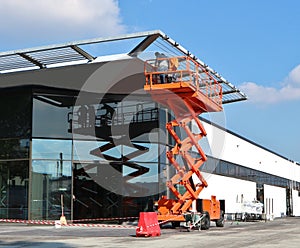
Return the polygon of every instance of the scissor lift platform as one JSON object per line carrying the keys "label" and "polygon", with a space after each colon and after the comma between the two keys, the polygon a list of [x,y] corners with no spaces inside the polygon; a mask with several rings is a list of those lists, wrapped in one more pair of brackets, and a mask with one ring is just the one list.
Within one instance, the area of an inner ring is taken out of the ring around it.
{"label": "scissor lift platform", "polygon": [[[222,111],[222,106],[217,102],[209,98],[191,82],[187,81],[188,82],[172,82],[172,83],[145,85],[144,90],[150,92],[152,99],[167,107],[172,110],[174,109],[173,104],[176,104],[178,108],[182,105],[182,101],[188,101],[193,109],[196,113],[211,112],[217,112]],[[190,113],[184,113],[188,116],[190,116]]]}
{"label": "scissor lift platform", "polygon": [[[167,182],[167,186],[177,199],[168,199],[164,195],[158,202],[158,220],[167,221],[186,221],[183,214],[190,210],[193,201],[197,199],[201,191],[208,185],[200,171],[200,167],[207,159],[205,154],[199,145],[199,141],[202,137],[206,136],[206,132],[198,117],[201,113],[208,112],[217,112],[222,111],[222,88],[219,83],[215,78],[207,69],[189,57],[177,57],[167,58],[165,57],[154,60],[149,60],[145,62],[145,71],[146,83],[143,89],[148,92],[155,101],[168,108],[174,112],[175,119],[166,124],[167,130],[174,139],[176,143],[173,149],[167,152],[167,157],[169,161],[176,169],[176,174]],[[184,130],[187,135],[185,139],[181,140],[173,127],[178,127]],[[188,125],[192,120],[198,126],[200,133],[193,133]],[[194,173],[202,183],[194,185],[191,178]],[[164,71],[159,68],[159,64],[163,61],[168,65],[168,69]],[[177,156],[181,156],[182,160],[186,162],[188,169],[184,165],[180,165],[177,161]],[[175,185],[183,185],[185,189],[185,193],[180,193]],[[215,204],[217,209],[212,209],[212,211],[220,213],[220,204]],[[199,153],[196,157],[190,152],[192,148]]]}

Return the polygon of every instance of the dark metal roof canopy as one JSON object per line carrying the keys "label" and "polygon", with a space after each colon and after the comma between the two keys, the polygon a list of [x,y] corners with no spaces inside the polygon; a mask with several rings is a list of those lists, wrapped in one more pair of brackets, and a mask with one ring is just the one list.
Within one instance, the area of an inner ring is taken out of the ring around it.
{"label": "dark metal roof canopy", "polygon": [[[160,50],[172,56],[188,56],[195,60],[203,66],[213,75],[218,82],[222,84],[223,92],[223,104],[245,100],[247,99],[246,95],[208,66],[194,55],[180,45],[158,29],[153,31],[143,32],[104,38],[99,38],[73,42],[62,44],[46,46],[28,49],[4,52],[0,53],[0,74],[29,70],[33,70],[54,67],[59,67],[74,64],[82,64],[91,63],[98,58],[107,55],[120,54],[126,54],[132,57],[137,57],[143,60],[150,58],[146,51],[150,50],[155,51]],[[109,45],[109,48],[103,45]]]}

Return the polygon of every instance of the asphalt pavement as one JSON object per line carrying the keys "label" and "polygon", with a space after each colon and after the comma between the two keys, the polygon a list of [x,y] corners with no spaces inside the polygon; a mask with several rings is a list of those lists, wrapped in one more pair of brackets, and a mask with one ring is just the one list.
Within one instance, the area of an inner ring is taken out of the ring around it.
{"label": "asphalt pavement", "polygon": [[255,248],[276,247],[296,248],[300,247],[300,217],[291,217],[287,218],[280,218],[273,221],[246,222],[227,221],[224,227],[220,228],[213,226],[208,230],[196,230],[189,232],[183,228],[172,229],[168,224],[161,228],[161,235],[157,237],[136,237],[135,225],[130,225],[106,227],[99,227],[65,226],[61,228],[56,228],[55,226],[37,225],[13,224],[4,223],[0,224],[0,247],[14,248],[15,247],[38,247],[47,248],[51,247],[60,248],[99,247],[121,248],[126,247],[134,248],[137,247],[141,248],[152,247],[158,248],[162,247],[166,248],[170,247],[174,248],[193,247],[228,247],[232,248],[251,247]]}

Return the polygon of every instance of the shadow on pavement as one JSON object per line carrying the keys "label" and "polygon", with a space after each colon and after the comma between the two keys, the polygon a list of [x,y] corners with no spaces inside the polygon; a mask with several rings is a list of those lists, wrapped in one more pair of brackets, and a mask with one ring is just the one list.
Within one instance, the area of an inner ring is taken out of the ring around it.
{"label": "shadow on pavement", "polygon": [[56,247],[63,248],[74,248],[75,246],[70,245],[59,242],[46,242],[36,241],[38,242],[30,241],[18,241],[6,242],[0,241],[0,247],[7,248],[14,247],[12,248],[21,247],[31,247],[50,248],[54,248],[52,247],[58,248]]}

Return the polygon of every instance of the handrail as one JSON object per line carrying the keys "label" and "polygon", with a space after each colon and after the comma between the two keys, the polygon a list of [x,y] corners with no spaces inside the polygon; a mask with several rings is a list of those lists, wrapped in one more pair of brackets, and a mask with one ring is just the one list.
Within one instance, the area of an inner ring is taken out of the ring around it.
{"label": "handrail", "polygon": [[[70,127],[79,128],[83,127],[87,128],[94,127],[100,127],[103,125],[122,125],[132,123],[141,123],[147,121],[154,121],[158,120],[158,109],[152,104],[146,105],[148,104],[137,104],[137,105],[119,107],[115,108],[115,112],[114,112],[113,116],[107,116],[104,110],[100,108],[97,109],[93,120],[87,116],[87,119],[84,121],[85,125],[81,125],[83,120],[79,120],[79,114],[75,111],[68,113],[68,120]],[[127,111],[126,107],[128,107]]]}
{"label": "handrail", "polygon": [[[168,57],[162,58],[152,59],[145,61],[144,66],[144,71],[146,78],[146,85],[150,85],[150,87],[157,84],[168,83],[182,83],[184,82],[195,88],[197,92],[198,91],[202,93],[210,99],[219,105],[223,104],[222,103],[222,88],[220,84],[216,78],[203,66],[194,60],[189,57],[184,56],[180,56],[176,57]],[[168,64],[168,68],[165,70],[161,70],[160,65],[164,60],[164,65]],[[177,67],[171,65],[174,65],[174,61],[177,61]]]}

